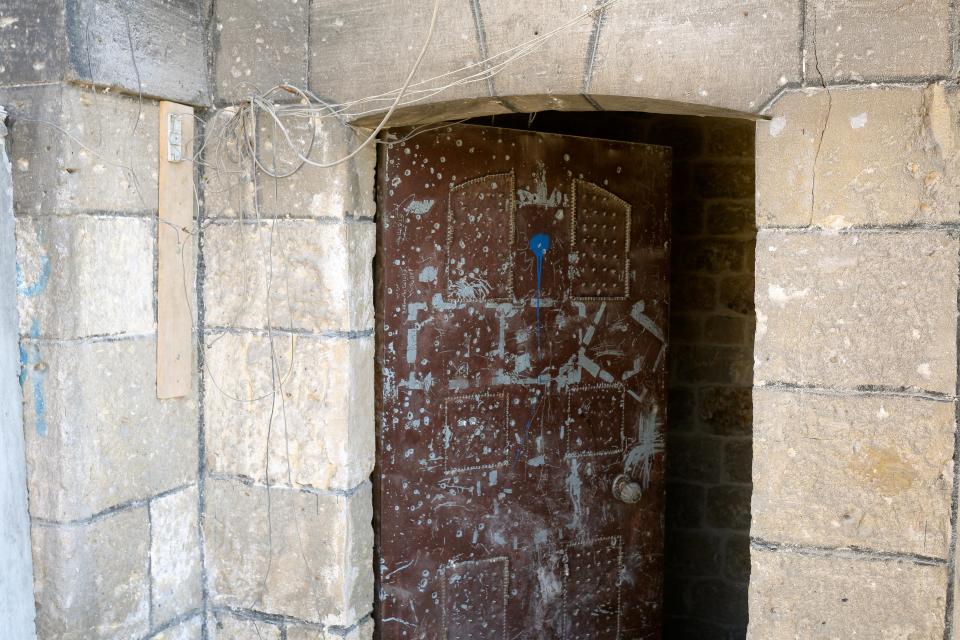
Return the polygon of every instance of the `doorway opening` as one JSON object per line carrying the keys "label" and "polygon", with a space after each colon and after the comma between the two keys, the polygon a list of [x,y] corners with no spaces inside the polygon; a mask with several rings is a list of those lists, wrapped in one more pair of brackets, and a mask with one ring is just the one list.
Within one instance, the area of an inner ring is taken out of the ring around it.
{"label": "doorway opening", "polygon": [[571,113],[547,111],[538,113],[502,115],[468,120],[467,124],[668,146],[673,150],[672,206],[668,394],[664,582],[664,638],[742,638],[746,636],[752,451],[752,380],[754,327],[754,256],[756,236],[754,209],[754,123],[747,120],[621,112]]}

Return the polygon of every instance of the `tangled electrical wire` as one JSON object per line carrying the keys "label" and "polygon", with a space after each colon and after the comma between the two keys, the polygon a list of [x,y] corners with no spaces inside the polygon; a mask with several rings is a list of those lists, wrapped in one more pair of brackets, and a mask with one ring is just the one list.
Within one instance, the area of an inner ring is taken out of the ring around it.
{"label": "tangled electrical wire", "polygon": [[[398,108],[416,105],[454,88],[491,79],[519,60],[529,56],[559,34],[581,21],[599,15],[622,0],[607,0],[552,29],[498,53],[459,68],[415,82],[413,81],[425,57],[435,31],[441,0],[435,0],[427,33],[422,46],[402,85],[395,90],[340,103],[332,103],[319,97],[308,89],[284,83],[261,92],[254,89],[233,108],[233,117],[207,131],[206,139],[225,145],[234,151],[238,163],[248,160],[265,176],[281,179],[289,177],[307,165],[320,168],[331,168],[351,160],[366,147],[379,142],[378,137]],[[318,139],[318,127],[331,118],[348,128],[350,120],[383,113],[378,123],[362,142],[345,155],[330,161],[319,161],[311,157]],[[286,147],[295,161],[279,172],[265,163],[255,148],[256,128],[262,118],[272,124],[278,134],[271,142],[275,160],[279,142]],[[298,145],[292,138],[289,125],[291,121],[304,122],[309,132],[307,142]],[[449,126],[450,122],[416,128],[407,134],[408,138],[442,126]],[[198,153],[194,159],[202,164],[202,153]],[[208,166],[212,170],[222,170],[224,167]]]}

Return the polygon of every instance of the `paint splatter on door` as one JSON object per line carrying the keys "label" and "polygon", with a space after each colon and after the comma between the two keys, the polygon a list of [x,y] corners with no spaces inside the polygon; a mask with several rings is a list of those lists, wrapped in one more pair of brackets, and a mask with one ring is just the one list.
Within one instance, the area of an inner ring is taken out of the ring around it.
{"label": "paint splatter on door", "polygon": [[[377,508],[379,595],[375,613],[384,639],[659,638],[662,552],[664,383],[668,293],[670,152],[667,148],[459,125],[383,146],[379,182],[378,354],[380,394],[378,435]],[[624,474],[637,486],[639,502],[628,504],[613,496],[612,482]]]}

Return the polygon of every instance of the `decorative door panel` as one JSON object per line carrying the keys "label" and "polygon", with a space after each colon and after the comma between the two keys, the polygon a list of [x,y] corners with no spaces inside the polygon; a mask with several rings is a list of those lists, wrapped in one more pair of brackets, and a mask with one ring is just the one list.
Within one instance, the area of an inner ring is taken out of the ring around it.
{"label": "decorative door panel", "polygon": [[664,490],[663,447],[668,300],[670,151],[666,148],[458,124],[391,143],[382,146],[378,182],[378,466],[375,474],[378,586],[375,614],[381,638],[431,640],[635,639],[660,637]]}

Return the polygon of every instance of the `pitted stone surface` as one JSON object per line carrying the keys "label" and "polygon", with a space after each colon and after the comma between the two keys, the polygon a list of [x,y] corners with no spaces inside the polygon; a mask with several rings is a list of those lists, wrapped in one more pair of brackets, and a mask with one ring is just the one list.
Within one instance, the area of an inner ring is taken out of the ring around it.
{"label": "pitted stone surface", "polygon": [[204,291],[207,326],[265,328],[269,319],[271,326],[312,332],[366,330],[373,326],[373,297],[372,262],[375,249],[375,229],[372,223],[327,224],[304,220],[269,221],[262,224],[231,223],[213,224],[206,229],[204,241],[206,272]]}
{"label": "pitted stone surface", "polygon": [[949,75],[951,62],[950,4],[941,0],[917,0],[906,3],[895,0],[870,0],[869,5],[835,0],[814,0],[806,4],[805,51],[806,80],[819,84],[822,75],[825,82],[892,80]]}
{"label": "pitted stone surface", "polygon": [[754,431],[752,535],[770,541],[826,547],[850,546],[947,558],[950,537],[950,500],[953,470],[954,408],[952,403],[912,398],[865,396],[853,397],[757,389],[754,394]]}
{"label": "pitted stone surface", "polygon": [[[20,331],[22,335],[55,338],[77,338],[125,333],[140,334],[153,332],[155,324],[153,305],[156,226],[152,220],[135,218],[105,218],[82,215],[67,217],[56,216],[20,217],[16,222],[18,265],[18,304]],[[194,279],[189,277],[186,287],[192,292]]]}
{"label": "pitted stone surface", "polygon": [[203,27],[202,3],[195,0],[81,0],[66,3],[66,44],[69,49],[66,79],[110,87],[117,87],[133,94],[142,94],[190,104],[209,104],[206,62],[206,38]]}
{"label": "pitted stone surface", "polygon": [[[337,2],[314,2],[311,8],[310,41],[310,88],[324,98],[344,102],[382,94],[401,88],[423,46],[432,14],[433,2],[396,2],[389,0],[341,0]],[[441,2],[434,34],[408,92],[409,99],[425,99],[430,102],[477,97],[489,95],[487,82],[482,79],[433,95],[438,88],[482,72],[476,26],[469,1],[459,2]],[[386,110],[395,96],[391,95],[362,105],[363,110]],[[465,71],[450,73],[468,66]]]}
{"label": "pitted stone surface", "polygon": [[327,633],[320,629],[308,627],[303,625],[287,625],[287,640],[338,640],[342,638],[344,640],[372,640],[374,625],[372,620],[368,618],[361,623],[352,627],[345,633]]}
{"label": "pitted stone surface", "polygon": [[[550,94],[581,94],[585,62],[595,22],[593,15],[588,15],[543,42],[533,52],[516,63],[504,67],[494,78],[497,93],[504,96]],[[517,12],[515,3],[499,0],[479,0],[484,20],[488,55],[495,56],[493,64],[501,63],[522,46],[570,22],[591,8],[579,0],[526,0],[523,12]],[[592,109],[591,105],[585,105],[586,110]]]}
{"label": "pitted stone surface", "polygon": [[789,552],[772,552],[753,549],[751,555],[750,616],[749,637],[766,640],[783,640],[801,638],[875,638],[889,640],[908,638],[938,639],[943,637],[947,567],[856,558],[804,556]]}
{"label": "pitted stone surface", "polygon": [[23,85],[72,81],[193,104],[208,103],[205,40],[200,14],[202,4],[191,0],[85,0],[46,2],[30,0],[11,0],[0,9],[0,86]]}
{"label": "pitted stone surface", "polygon": [[216,610],[208,613],[208,640],[281,640],[282,627],[258,620],[237,617],[224,610]]}
{"label": "pitted stone surface", "polygon": [[252,90],[265,91],[283,82],[302,88],[307,84],[308,9],[311,3],[297,0],[222,0],[215,3],[215,29],[217,36],[216,60],[214,73],[218,97],[222,100],[235,101],[248,97]]}
{"label": "pitted stone surface", "polygon": [[193,617],[171,628],[151,636],[150,640],[202,640],[202,620],[199,613]]}
{"label": "pitted stone surface", "polygon": [[57,215],[76,212],[141,214],[147,215],[156,211],[158,196],[158,104],[152,100],[110,93],[93,92],[90,88],[65,84],[7,89],[0,89],[0,98],[13,117],[10,139],[14,178],[14,208],[16,214]]}
{"label": "pitted stone surface", "polygon": [[269,482],[317,488],[351,489],[368,477],[373,467],[375,452],[373,403],[374,358],[372,337],[356,339],[322,339],[286,334],[273,335],[273,348],[277,362],[277,395],[273,395],[270,339],[266,335],[228,333],[207,337],[211,344],[206,353],[205,409],[208,468],[210,472],[241,476],[265,482],[269,465]]}
{"label": "pitted stone surface", "polygon": [[658,0],[645,3],[621,2],[606,10],[588,91],[595,95],[633,96],[716,106],[743,111],[757,111],[783,84],[799,81],[801,71],[799,25],[801,3],[797,0],[754,0],[738,3],[716,3],[710,7],[696,0]]}
{"label": "pitted stone surface", "polygon": [[348,495],[307,493],[278,488],[270,489],[269,507],[266,487],[244,485],[237,481],[210,479],[206,484],[207,513],[203,531],[207,544],[207,566],[213,606],[242,606],[269,613],[285,615],[330,626],[350,626],[369,612],[373,597],[373,577],[369,567],[373,546],[371,489],[367,483]]}
{"label": "pitted stone surface", "polygon": [[0,86],[52,82],[61,77],[65,64],[66,52],[63,46],[50,46],[61,38],[64,30],[64,12],[50,10],[50,4],[28,0],[13,0],[4,3],[0,11],[0,67]]}
{"label": "pitted stone surface", "polygon": [[152,338],[109,341],[69,342],[23,341],[26,363],[24,383],[24,413],[31,515],[61,521],[83,518],[128,501],[141,499],[195,481],[197,470],[197,413],[195,397],[158,401],[155,389],[155,344]]}
{"label": "pitted stone surface", "polygon": [[956,222],[960,217],[960,127],[957,123],[958,104],[955,92],[939,84],[922,87],[861,87],[790,91],[767,110],[772,119],[757,124],[757,220],[759,226],[818,226],[834,228],[922,223]]}
{"label": "pitted stone surface", "polygon": [[[206,161],[203,178],[205,210],[207,218],[288,218],[372,218],[375,213],[374,191],[375,145],[367,145],[351,159],[329,167],[319,167],[307,162],[332,164],[348,156],[367,138],[365,132],[358,133],[337,121],[279,115],[280,124],[265,114],[260,117],[258,147],[259,169],[254,183],[252,172],[253,162],[245,145],[249,141],[236,134],[239,127],[235,108],[216,111],[206,129],[209,139],[204,153]],[[281,123],[287,130],[287,134],[280,127]]]}
{"label": "pitted stone surface", "polygon": [[198,521],[199,516],[198,490],[196,484],[185,489],[151,500],[149,505],[151,533],[151,578],[154,625],[161,625],[186,612],[199,608],[202,604],[199,529]]}
{"label": "pitted stone surface", "polygon": [[37,627],[39,638],[60,638],[64,640],[109,640],[144,637],[148,630],[149,588],[148,572],[149,528],[146,506],[123,511],[84,525],[34,525],[32,531],[35,565],[34,587],[38,604]]}
{"label": "pitted stone surface", "polygon": [[[372,218],[376,210],[374,199],[374,169],[376,165],[376,144],[369,144],[352,158],[331,167],[321,167],[308,163],[329,164],[348,157],[370,134],[362,129],[358,132],[333,119],[309,118],[281,115],[279,122],[289,130],[285,135],[272,117],[261,115],[258,124],[258,134],[263,148],[259,155],[258,196],[261,217],[324,218]],[[288,176],[274,179],[270,174]]]}
{"label": "pitted stone surface", "polygon": [[904,387],[953,394],[956,382],[956,359],[958,240],[946,232],[922,231],[901,234],[866,232],[859,233],[795,232],[768,230],[758,233],[756,284],[757,324],[754,375],[755,383],[780,382],[847,388],[870,386]]}

